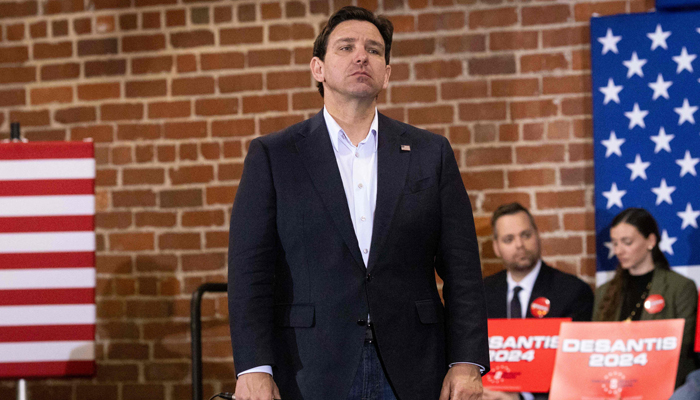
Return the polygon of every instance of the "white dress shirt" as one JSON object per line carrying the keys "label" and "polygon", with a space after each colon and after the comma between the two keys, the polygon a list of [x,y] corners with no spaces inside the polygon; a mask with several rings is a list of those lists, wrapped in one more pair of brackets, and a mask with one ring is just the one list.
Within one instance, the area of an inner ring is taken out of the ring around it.
{"label": "white dress shirt", "polygon": [[[507,301],[508,306],[507,308],[508,318],[511,318],[510,313],[510,305],[514,295],[514,289],[517,285],[522,289],[518,295],[521,306],[521,314],[522,318],[525,318],[527,314],[527,307],[537,278],[541,267],[542,261],[539,259],[536,265],[520,282],[515,282],[512,278],[510,271],[507,272],[507,282],[508,286]],[[520,392],[524,400],[534,400],[534,394],[527,392]]]}

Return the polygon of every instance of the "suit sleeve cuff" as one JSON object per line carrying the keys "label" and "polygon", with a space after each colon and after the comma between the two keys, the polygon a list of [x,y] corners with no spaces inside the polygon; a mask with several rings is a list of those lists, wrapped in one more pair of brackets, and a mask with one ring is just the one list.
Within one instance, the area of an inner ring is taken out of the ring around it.
{"label": "suit sleeve cuff", "polygon": [[468,362],[455,362],[457,363],[452,363],[449,365],[449,369],[450,368],[457,364],[468,364],[475,365],[480,368],[480,373],[483,375],[485,371],[485,367],[479,364]]}
{"label": "suit sleeve cuff", "polygon": [[270,375],[273,375],[272,368],[270,365],[263,365],[246,370],[238,374],[237,377],[239,377],[242,375],[250,373],[266,373]]}
{"label": "suit sleeve cuff", "polygon": [[526,392],[521,392],[520,395],[523,400],[534,400],[534,396],[532,393]]}

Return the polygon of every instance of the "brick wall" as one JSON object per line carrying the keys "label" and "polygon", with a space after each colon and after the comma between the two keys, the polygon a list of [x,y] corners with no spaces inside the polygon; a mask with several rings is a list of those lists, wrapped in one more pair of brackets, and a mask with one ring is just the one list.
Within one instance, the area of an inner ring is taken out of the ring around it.
{"label": "brick wall", "polygon": [[[267,134],[315,114],[322,104],[308,69],[313,39],[329,13],[351,1],[322,0],[300,1],[80,0],[7,1],[0,1],[0,139],[8,136],[10,121],[20,121],[29,140],[95,140],[97,161],[98,305],[97,344],[98,372],[96,378],[29,382],[31,398],[155,400],[189,399],[189,295],[201,282],[226,280],[227,223],[248,143],[256,136]],[[557,267],[592,282],[595,270],[589,37],[588,20],[592,13],[644,12],[654,6],[646,0],[584,1],[423,0],[357,0],[356,4],[387,14],[395,24],[392,85],[380,98],[380,110],[394,118],[443,134],[451,140],[473,203],[486,275],[500,268],[490,245],[490,214],[499,203],[516,200],[532,209],[542,233],[545,258]],[[209,296],[205,302],[205,395],[235,387],[224,296]],[[15,397],[14,381],[0,381],[0,399]]]}

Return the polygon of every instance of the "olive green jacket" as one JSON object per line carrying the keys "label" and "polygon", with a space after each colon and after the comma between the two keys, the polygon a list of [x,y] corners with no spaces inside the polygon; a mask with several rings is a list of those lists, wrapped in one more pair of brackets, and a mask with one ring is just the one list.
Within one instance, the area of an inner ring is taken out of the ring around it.
{"label": "olive green jacket", "polygon": [[[676,383],[676,388],[684,382],[687,375],[696,368],[696,360],[694,350],[694,344],[698,299],[698,293],[695,283],[691,280],[673,271],[657,268],[652,279],[649,295],[657,294],[663,296],[666,304],[661,311],[655,314],[650,314],[642,308],[641,321],[681,318],[685,319],[685,323]],[[600,307],[604,296],[609,286],[609,282],[596,289],[595,296],[593,321],[601,321],[601,311]],[[621,302],[613,319],[618,322],[621,318],[620,314]]]}

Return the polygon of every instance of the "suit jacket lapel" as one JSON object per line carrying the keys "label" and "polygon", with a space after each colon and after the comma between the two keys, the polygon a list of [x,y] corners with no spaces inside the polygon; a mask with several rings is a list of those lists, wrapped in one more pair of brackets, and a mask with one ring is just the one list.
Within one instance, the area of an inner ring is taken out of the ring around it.
{"label": "suit jacket lapel", "polygon": [[372,240],[368,265],[368,271],[372,269],[377,261],[387,237],[401,193],[405,185],[410,156],[410,151],[401,151],[401,145],[410,145],[408,138],[403,136],[404,128],[397,123],[379,113],[378,130],[377,169],[377,196],[373,227]]}
{"label": "suit jacket lapel", "polygon": [[322,112],[320,112],[310,120],[310,128],[308,132],[300,132],[301,138],[295,143],[316,190],[322,198],[327,210],[340,234],[350,251],[358,266],[365,270],[365,267],[354,230],[342,181],[333,149]]}
{"label": "suit jacket lapel", "polygon": [[534,286],[526,308],[526,318],[534,318],[534,315],[532,314],[530,305],[533,301],[539,297],[543,297],[548,298],[547,296],[548,290],[550,287],[551,276],[549,268],[544,262],[542,262],[540,270],[535,282]]}

